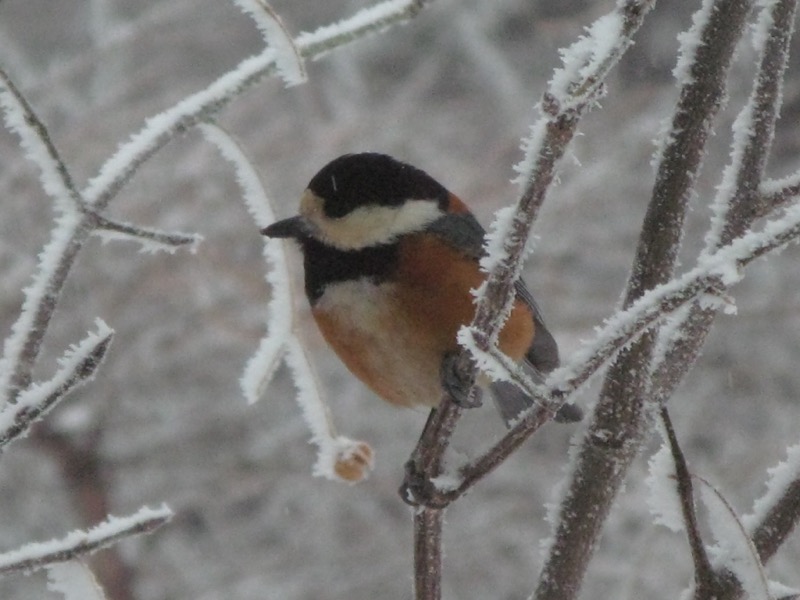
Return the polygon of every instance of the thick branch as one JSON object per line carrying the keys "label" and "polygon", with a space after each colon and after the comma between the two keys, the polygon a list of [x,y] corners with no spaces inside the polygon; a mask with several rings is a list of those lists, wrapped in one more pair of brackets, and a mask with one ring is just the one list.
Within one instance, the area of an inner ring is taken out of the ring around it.
{"label": "thick branch", "polygon": [[[526,250],[528,236],[554,176],[555,167],[574,135],[581,117],[596,101],[603,91],[603,82],[609,71],[631,44],[633,36],[654,4],[654,0],[630,0],[621,4],[609,17],[619,24],[619,36],[616,43],[590,59],[589,64],[566,65],[562,71],[567,77],[566,85],[562,78],[554,79],[538,106],[542,116],[534,126],[530,139],[525,142],[527,149],[526,163],[530,161],[530,169],[523,168],[524,188],[508,230],[495,232],[503,239],[502,256],[489,257],[494,261],[485,287],[477,302],[476,314],[470,326],[477,348],[484,352],[489,352],[504,321],[497,315],[504,315],[514,296],[514,287]],[[441,474],[442,457],[460,415],[460,410],[449,395],[445,395],[429,421],[407,467],[407,478],[400,491],[405,499],[413,503],[440,502],[443,496],[438,493],[428,494],[425,490],[430,488],[430,481]],[[465,350],[457,358],[462,370],[474,377],[474,365]],[[578,43],[589,43],[588,39]]]}
{"label": "thick branch", "polygon": [[[654,336],[646,333],[628,349],[623,350],[607,375],[593,421],[580,448],[567,492],[561,505],[555,538],[548,554],[535,597],[539,600],[564,600],[576,596],[595,545],[612,503],[650,425],[645,403]],[[672,276],[681,238],[688,199],[701,165],[712,123],[725,95],[725,82],[736,44],[742,34],[752,3],[746,0],[722,0],[715,3],[703,26],[688,78],[683,85],[672,126],[672,133],[661,156],[652,198],[644,221],[625,300],[626,308],[647,290],[669,280]]]}

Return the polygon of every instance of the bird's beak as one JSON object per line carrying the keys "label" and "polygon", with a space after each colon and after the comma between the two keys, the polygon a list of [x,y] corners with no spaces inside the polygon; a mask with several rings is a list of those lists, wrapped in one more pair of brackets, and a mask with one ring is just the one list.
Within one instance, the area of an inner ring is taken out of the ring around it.
{"label": "bird's beak", "polygon": [[278,221],[262,229],[261,233],[266,236],[273,238],[290,238],[301,239],[309,236],[311,231],[308,221],[303,216],[297,216]]}

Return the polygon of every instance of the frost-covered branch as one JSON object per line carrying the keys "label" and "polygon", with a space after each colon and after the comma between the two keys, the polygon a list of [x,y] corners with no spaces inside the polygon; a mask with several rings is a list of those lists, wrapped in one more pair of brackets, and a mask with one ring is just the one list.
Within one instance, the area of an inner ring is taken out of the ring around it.
{"label": "frost-covered branch", "polygon": [[51,138],[45,125],[39,118],[30,104],[5,71],[0,67],[0,104],[3,108],[6,126],[19,136],[21,145],[29,159],[40,169],[42,186],[46,193],[53,198],[62,211],[74,210],[81,206],[83,202],[70,174]]}
{"label": "frost-covered branch", "polygon": [[[320,387],[302,343],[294,332],[293,302],[287,260],[282,240],[264,238],[264,257],[267,263],[267,281],[271,287],[272,295],[267,308],[267,333],[262,339],[259,348],[248,362],[240,381],[243,394],[249,403],[254,403],[262,397],[271,381],[275,371],[283,360],[291,370],[298,393],[297,399],[312,435],[311,441],[319,448],[314,473],[319,476],[353,482],[366,478],[374,466],[372,449],[368,444],[337,434],[329,411],[320,391]],[[259,228],[265,227],[275,220],[274,212],[255,168],[239,144],[221,127],[210,124],[202,124],[201,129],[206,138],[219,149],[223,157],[233,165],[248,210]]]}
{"label": "frost-covered branch", "polygon": [[73,531],[63,538],[46,542],[30,543],[16,550],[0,554],[0,576],[18,572],[31,572],[53,564],[66,562],[95,552],[132,536],[152,532],[170,520],[174,513],[165,505],[155,509],[144,507],[134,514],[127,517],[110,517],[105,521],[86,531],[82,530]]}
{"label": "frost-covered branch", "polygon": [[[582,116],[602,95],[604,78],[631,44],[633,36],[654,4],[654,0],[629,0],[620,2],[615,10],[595,22],[587,31],[586,36],[562,53],[564,65],[554,76],[538,105],[539,118],[532,128],[530,137],[523,141],[524,159],[517,169],[524,189],[515,208],[499,210],[488,241],[487,255],[481,266],[490,274],[477,299],[476,313],[470,328],[475,345],[480,351],[489,352],[508,314],[514,295],[514,286],[528,250],[528,237],[555,172],[556,165],[567,149]],[[406,481],[403,488],[406,501],[425,503],[431,487],[424,484],[435,478],[441,473],[442,460],[461,410],[447,394],[432,414],[408,465]],[[467,351],[462,351],[457,360],[461,371],[474,374],[474,367]]]}
{"label": "frost-covered branch", "polygon": [[[800,522],[800,444],[787,449],[787,460],[769,470],[770,477],[767,483],[767,492],[755,501],[752,513],[742,517],[741,522],[757,554],[759,564],[766,564]],[[717,571],[720,583],[718,594],[719,600],[736,600],[742,597],[744,591],[741,579],[722,564]]]}
{"label": "frost-covered branch", "polygon": [[[88,205],[94,213],[100,214],[142,165],[176,136],[217,113],[241,93],[276,71],[274,50],[269,48],[264,52],[241,62],[238,67],[219,78],[204,90],[186,98],[171,108],[152,118],[108,159],[82,192],[76,192],[63,161],[59,160],[48,134],[18,90],[3,72],[1,98],[8,125],[20,134],[28,152],[43,172],[43,186],[60,197],[68,196],[74,201]],[[12,400],[30,384],[33,367],[39,353],[61,290],[78,253],[94,229],[90,224],[93,217],[87,211],[82,217],[74,210],[60,216],[43,251],[33,282],[26,290],[21,313],[5,343],[0,372],[0,400]],[[295,44],[304,58],[314,58],[340,46],[413,17],[425,3],[420,1],[399,2],[391,0],[358,12],[352,18],[298,37]]]}
{"label": "frost-covered branch", "polygon": [[[670,129],[659,157],[655,184],[642,229],[624,301],[625,309],[648,291],[672,278],[682,235],[687,204],[702,163],[714,118],[725,96],[727,75],[737,43],[743,33],[752,2],[745,0],[707,0],[695,16],[692,28],[682,38],[682,55],[677,72],[681,85],[681,91]],[[652,423],[652,407],[645,404],[655,337],[652,333],[646,333],[629,347],[622,350],[606,375],[592,421],[577,453],[564,498],[559,507],[553,540],[548,550],[535,595],[536,600],[563,600],[576,597],[600,532],[629,467]]]}
{"label": "frost-covered branch", "polygon": [[203,239],[202,235],[194,233],[172,232],[146,228],[136,225],[113,220],[90,210],[94,227],[93,233],[106,241],[118,239],[123,240],[136,240],[142,245],[142,251],[154,253],[160,251],[173,252],[182,247],[188,246],[193,254]]}
{"label": "frost-covered branch", "polygon": [[[103,166],[83,191],[84,197],[99,211],[103,210],[145,162],[178,135],[213,117],[243,92],[277,72],[275,49],[267,48],[264,52],[244,60],[236,67],[223,75],[204,89],[185,98],[172,107],[147,120],[143,128],[131,136]],[[293,41],[303,59],[315,59],[337,48],[413,18],[427,2],[420,0],[388,0],[357,12],[351,17],[334,24],[322,27],[311,33],[302,33]]]}
{"label": "frost-covered branch", "polygon": [[97,330],[67,352],[59,361],[59,369],[51,380],[45,383],[32,385],[19,395],[16,403],[6,405],[0,412],[0,449],[18,437],[24,436],[32,425],[46,414],[61,400],[74,389],[88,382],[93,378],[109,347],[114,333],[103,321],[97,320]]}
{"label": "frost-covered branch", "polygon": [[774,180],[769,180],[762,182],[760,189],[760,195],[755,214],[756,218],[762,217],[771,211],[784,206],[792,201],[796,201],[800,195],[800,171],[799,171],[785,178]]}
{"label": "frost-covered branch", "polygon": [[[709,254],[752,226],[756,220],[788,204],[791,197],[792,187],[799,184],[791,178],[766,184],[761,184],[774,133],[775,125],[780,108],[784,74],[787,66],[789,45],[794,27],[797,0],[779,0],[763,6],[755,32],[755,44],[760,50],[758,70],[749,99],[734,123],[730,162],[723,174],[722,181],[712,205],[712,222],[706,237],[704,253]],[[688,312],[682,322],[674,323],[670,329],[662,332],[660,361],[651,366],[653,383],[651,389],[660,402],[669,396],[695,361],[713,324],[717,312],[715,307],[696,304]]]}
{"label": "frost-covered branch", "polygon": [[263,0],[233,0],[245,13],[251,16],[262,35],[266,44],[276,52],[275,62],[277,70],[287,87],[304,83],[307,79],[304,61],[299,48],[279,16],[270,5]]}

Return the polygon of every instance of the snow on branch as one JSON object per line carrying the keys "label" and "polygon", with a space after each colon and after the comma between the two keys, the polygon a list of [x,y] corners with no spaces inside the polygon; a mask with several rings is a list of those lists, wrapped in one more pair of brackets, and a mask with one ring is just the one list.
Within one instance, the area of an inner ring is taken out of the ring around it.
{"label": "snow on branch", "polygon": [[717,570],[727,570],[734,574],[748,597],[753,600],[772,600],[768,580],[757,551],[751,539],[733,507],[716,488],[705,479],[696,475],[693,478],[701,483],[701,497],[708,511],[708,523],[718,545],[710,549],[714,557],[714,565]]}
{"label": "snow on branch", "polygon": [[798,200],[800,196],[800,170],[793,174],[784,178],[767,180],[762,182],[759,189],[760,193],[760,199],[757,206],[757,211],[755,215],[758,218],[765,216],[770,211],[783,206],[790,202]]}
{"label": "snow on branch", "polygon": [[77,212],[67,212],[57,218],[49,241],[39,255],[39,262],[31,284],[23,290],[24,298],[20,314],[13,326],[10,335],[5,339],[3,357],[0,361],[0,405],[14,398],[29,385],[33,366],[43,342],[43,337],[55,309],[56,302],[76,255],[89,233]]}
{"label": "snow on branch", "polygon": [[[271,290],[271,296],[267,306],[267,335],[262,339],[259,349],[248,362],[240,381],[241,388],[248,403],[253,404],[261,398],[285,352],[287,342],[293,334],[293,301],[287,264],[283,243],[278,239],[264,238],[263,254],[267,265],[266,277]],[[242,191],[244,201],[259,230],[275,221],[275,216],[256,170],[238,143],[220,126],[203,123],[200,128],[207,140],[215,145],[225,159],[229,161],[235,169],[236,179]]]}
{"label": "snow on branch", "polygon": [[[288,265],[283,243],[280,239],[264,238],[264,256],[267,263],[267,278],[272,294],[267,307],[267,334],[262,338],[259,348],[246,365],[240,384],[246,400],[252,404],[263,396],[282,359],[290,367],[297,392],[297,401],[312,435],[311,441],[318,449],[314,475],[353,482],[363,480],[374,467],[373,452],[369,445],[337,434],[327,405],[323,398],[312,367],[301,342],[294,333],[293,302]],[[201,129],[207,140],[215,144],[222,154],[235,168],[237,181],[241,187],[245,203],[259,230],[275,221],[275,216],[257,172],[239,144],[223,129],[217,125],[203,124]]]}
{"label": "snow on branch", "polygon": [[521,185],[527,185],[537,171],[537,162],[542,161],[547,139],[547,122],[560,115],[568,115],[575,119],[602,96],[605,78],[633,42],[633,36],[641,25],[645,16],[655,6],[655,0],[620,0],[615,10],[602,16],[586,29],[586,34],[571,46],[560,51],[563,67],[556,70],[542,99],[537,107],[542,116],[532,127],[530,136],[524,139],[522,143],[525,158],[513,168],[519,175],[516,181]]}
{"label": "snow on branch", "polygon": [[[264,78],[277,72],[277,53],[272,47],[240,62],[238,66],[223,75],[204,89],[183,99],[173,106],[146,121],[144,127],[130,137],[101,167],[98,173],[83,191],[84,198],[98,211],[103,209],[144,163],[177,135],[211,118],[244,91],[254,86]],[[323,27],[312,33],[300,34],[293,42],[303,59],[316,58],[334,49],[414,17],[425,3],[421,0],[408,0],[401,2],[391,0],[358,12],[351,17],[333,25]]]}
{"label": "snow on branch", "polygon": [[528,239],[531,227],[537,216],[546,192],[554,177],[556,165],[564,153],[574,134],[581,116],[602,92],[603,80],[632,42],[632,37],[654,4],[654,0],[627,0],[619,3],[615,11],[601,18],[587,30],[587,36],[562,53],[565,66],[554,77],[538,106],[540,117],[532,127],[531,136],[521,142],[526,157],[514,168],[519,174],[517,181],[525,187],[515,208],[499,210],[486,241],[487,259],[481,263],[489,273],[487,283],[478,297],[475,317],[471,325],[477,346],[484,351],[488,350],[507,317],[514,295],[513,287],[522,267],[522,262],[529,249]]}
{"label": "snow on branch", "polygon": [[417,15],[422,8],[433,0],[386,0],[357,12],[352,16],[333,24],[321,27],[315,31],[302,33],[296,38],[295,43],[300,50],[302,56],[306,58],[318,58],[342,45],[352,42],[370,35],[379,33],[396,24],[404,23]]}
{"label": "snow on branch", "polygon": [[636,336],[661,318],[701,296],[705,302],[716,305],[727,300],[721,294],[728,288],[739,281],[743,275],[742,268],[757,258],[796,240],[800,235],[800,205],[788,209],[782,217],[768,222],[761,231],[751,231],[710,255],[701,257],[695,267],[680,277],[659,286],[645,293],[626,309],[617,313],[597,329],[593,340],[585,345],[571,356],[568,363],[551,373],[547,380],[548,385],[569,393],[587,381],[591,374]]}
{"label": "snow on branch", "polygon": [[58,207],[63,211],[74,210],[83,203],[80,195],[44,124],[38,117],[29,103],[4,70],[0,67],[0,104],[3,108],[6,126],[18,135],[27,158],[33,162],[40,170],[40,181],[45,192],[55,200]]}
{"label": "snow on branch", "polygon": [[134,514],[126,517],[116,517],[110,516],[104,521],[88,530],[76,530],[68,534],[64,538],[41,542],[29,543],[16,550],[0,554],[0,577],[17,572],[28,573],[58,563],[64,563],[95,552],[132,536],[152,532],[170,520],[174,513],[165,505],[155,509],[143,507]]}
{"label": "snow on branch", "polygon": [[91,213],[91,218],[94,223],[93,234],[101,238],[106,242],[114,240],[138,241],[141,246],[140,251],[148,253],[155,253],[161,251],[172,253],[182,247],[188,247],[189,251],[194,254],[200,244],[204,239],[202,235],[194,233],[172,232],[150,229],[128,223],[116,221],[94,212],[86,211]]}
{"label": "snow on branch", "polygon": [[275,62],[278,73],[288,87],[304,83],[307,79],[304,60],[290,33],[278,15],[270,5],[263,0],[234,0],[241,10],[252,17],[257,27],[260,31],[268,47],[272,48],[276,51]]}
{"label": "snow on branch", "polygon": [[755,501],[751,513],[742,517],[742,521],[752,538],[762,560],[766,561],[775,551],[796,526],[800,512],[800,443],[787,449],[787,459],[768,471],[767,491]]}
{"label": "snow on branch", "polygon": [[46,414],[61,400],[74,389],[92,380],[111,343],[114,332],[99,318],[96,322],[97,331],[89,335],[79,343],[71,347],[58,362],[59,368],[53,378],[45,383],[31,385],[19,394],[16,403],[6,405],[0,412],[0,449],[18,437],[25,436],[32,425]]}
{"label": "snow on branch", "polygon": [[711,225],[706,236],[704,252],[709,252],[718,246],[726,244],[752,224],[759,211],[754,209],[759,200],[759,189],[764,173],[781,105],[784,75],[788,62],[789,48],[794,26],[796,0],[779,0],[763,4],[753,35],[753,42],[759,54],[759,66],[749,98],[734,122],[729,164],[725,169],[713,203]]}

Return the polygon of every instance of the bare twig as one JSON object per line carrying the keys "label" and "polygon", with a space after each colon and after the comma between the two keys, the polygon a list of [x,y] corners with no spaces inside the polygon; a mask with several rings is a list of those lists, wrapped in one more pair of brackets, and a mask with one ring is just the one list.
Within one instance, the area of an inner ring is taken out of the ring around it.
{"label": "bare twig", "polygon": [[439,600],[441,596],[442,552],[442,528],[444,520],[444,510],[426,507],[421,507],[415,510],[414,519],[414,546],[415,600]]}
{"label": "bare twig", "polygon": [[695,593],[695,598],[712,598],[716,587],[716,577],[707,554],[700,534],[696,514],[692,478],[672,424],[667,408],[661,407],[661,419],[665,429],[673,460],[681,509],[689,542],[694,565]]}
{"label": "bare twig", "polygon": [[702,498],[708,510],[710,528],[722,550],[717,558],[718,572],[714,574],[717,579],[713,588],[705,590],[707,595],[701,595],[697,589],[695,595],[696,600],[719,600],[724,597],[725,586],[736,582],[734,588],[741,587],[747,594],[749,598],[757,598],[770,599],[769,586],[763,562],[744,525],[733,507],[717,488],[704,478],[694,474],[694,479],[701,483]]}

